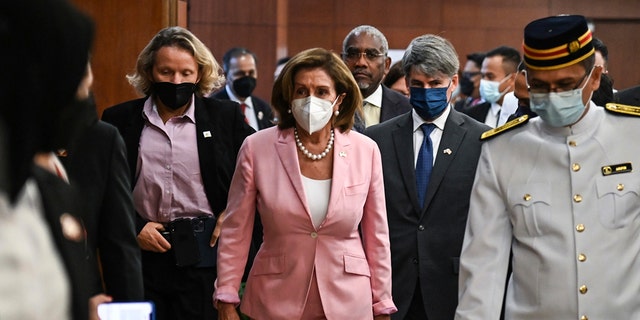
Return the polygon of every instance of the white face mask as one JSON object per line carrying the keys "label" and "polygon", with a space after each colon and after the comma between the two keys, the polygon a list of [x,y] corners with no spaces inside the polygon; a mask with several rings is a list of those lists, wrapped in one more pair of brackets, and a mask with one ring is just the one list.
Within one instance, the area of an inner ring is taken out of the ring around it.
{"label": "white face mask", "polygon": [[298,124],[306,131],[311,134],[323,128],[329,121],[333,113],[333,107],[337,101],[338,97],[333,103],[329,101],[312,96],[293,100],[291,108],[293,116]]}
{"label": "white face mask", "polygon": [[511,75],[509,73],[503,80],[499,81],[493,81],[481,79],[479,89],[481,97],[486,101],[490,103],[495,103],[506,93],[509,88],[506,89],[502,92],[499,91],[499,86],[504,82],[509,79]]}

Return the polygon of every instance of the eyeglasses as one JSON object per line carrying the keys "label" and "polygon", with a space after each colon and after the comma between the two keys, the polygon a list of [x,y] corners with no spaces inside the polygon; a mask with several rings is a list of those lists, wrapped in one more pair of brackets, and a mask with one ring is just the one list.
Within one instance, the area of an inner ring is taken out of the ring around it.
{"label": "eyeglasses", "polygon": [[342,53],[342,57],[345,61],[352,62],[358,61],[363,55],[365,56],[368,61],[373,61],[380,57],[386,56],[386,54],[384,53],[380,53],[377,51],[368,49],[363,52],[361,52],[354,50],[353,51],[349,50],[346,52]]}
{"label": "eyeglasses", "polygon": [[591,72],[585,73],[585,75],[575,84],[572,82],[564,84],[562,83],[558,84],[555,88],[551,88],[551,86],[547,83],[540,83],[536,82],[530,83],[528,77],[526,78],[528,87],[529,87],[529,92],[537,94],[547,94],[551,92],[561,93],[566,92],[570,92],[579,88],[582,83],[591,75]]}

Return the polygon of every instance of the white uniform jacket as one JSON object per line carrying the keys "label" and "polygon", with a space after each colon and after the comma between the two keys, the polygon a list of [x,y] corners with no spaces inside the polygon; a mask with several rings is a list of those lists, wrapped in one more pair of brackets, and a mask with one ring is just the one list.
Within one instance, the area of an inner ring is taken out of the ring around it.
{"label": "white uniform jacket", "polygon": [[573,127],[552,128],[536,117],[527,124],[489,140],[483,146],[472,193],[466,233],[461,256],[459,302],[455,319],[499,319],[510,253],[513,252],[513,272],[509,279],[506,298],[506,319],[640,319],[640,147],[640,118],[611,114],[590,102],[589,112]]}

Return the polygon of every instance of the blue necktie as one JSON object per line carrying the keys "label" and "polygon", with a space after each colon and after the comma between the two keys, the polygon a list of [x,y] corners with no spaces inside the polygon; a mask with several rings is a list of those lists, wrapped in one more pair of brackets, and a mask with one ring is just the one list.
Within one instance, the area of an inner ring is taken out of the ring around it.
{"label": "blue necktie", "polygon": [[433,157],[432,142],[430,138],[430,132],[434,129],[435,125],[431,123],[423,123],[420,128],[421,128],[424,134],[424,138],[419,153],[416,165],[415,176],[416,174],[416,183],[418,200],[421,207],[424,206],[424,200],[433,164]]}

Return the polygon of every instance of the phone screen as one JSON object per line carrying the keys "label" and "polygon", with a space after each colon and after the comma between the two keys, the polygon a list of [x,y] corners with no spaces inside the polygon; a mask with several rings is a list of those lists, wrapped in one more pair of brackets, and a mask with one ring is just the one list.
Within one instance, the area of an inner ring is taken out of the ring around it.
{"label": "phone screen", "polygon": [[153,302],[147,301],[149,302],[121,302],[103,303],[98,306],[98,316],[100,320],[155,320],[154,307]]}

